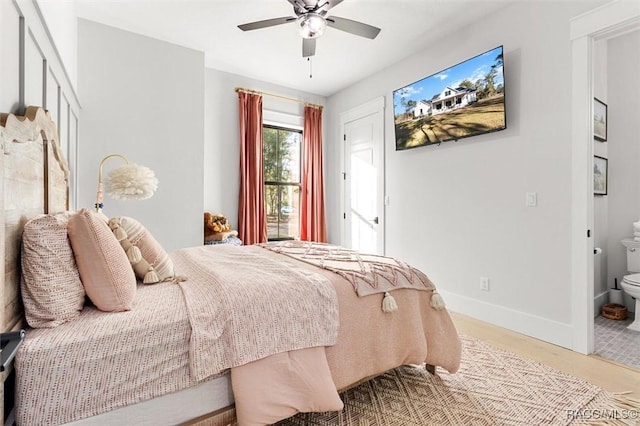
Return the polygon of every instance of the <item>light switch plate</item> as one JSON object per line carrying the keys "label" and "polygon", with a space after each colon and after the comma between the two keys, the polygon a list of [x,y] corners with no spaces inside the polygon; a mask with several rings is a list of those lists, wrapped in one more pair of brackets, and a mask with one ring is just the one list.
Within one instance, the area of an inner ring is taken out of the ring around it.
{"label": "light switch plate", "polygon": [[537,206],[537,193],[535,192],[527,192],[526,195],[526,206],[529,207],[533,207]]}

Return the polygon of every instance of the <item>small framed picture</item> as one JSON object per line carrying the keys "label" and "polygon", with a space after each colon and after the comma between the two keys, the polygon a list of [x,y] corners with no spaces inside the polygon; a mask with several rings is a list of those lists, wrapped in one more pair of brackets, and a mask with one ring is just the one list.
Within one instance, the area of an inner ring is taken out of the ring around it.
{"label": "small framed picture", "polygon": [[594,97],[594,139],[600,141],[607,141],[607,105],[601,101]]}
{"label": "small framed picture", "polygon": [[594,156],[594,195],[607,195],[608,181],[608,160],[605,158],[597,156]]}

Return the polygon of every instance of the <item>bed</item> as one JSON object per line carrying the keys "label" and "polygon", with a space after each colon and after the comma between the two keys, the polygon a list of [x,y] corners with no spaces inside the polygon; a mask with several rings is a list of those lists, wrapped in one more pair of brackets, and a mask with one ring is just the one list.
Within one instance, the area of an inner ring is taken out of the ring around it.
{"label": "bed", "polygon": [[[249,246],[218,245],[187,248],[146,261],[151,249],[134,239],[136,229],[153,241],[153,237],[133,218],[105,218],[83,209],[70,213],[68,203],[68,169],[58,147],[55,127],[46,111],[30,106],[23,117],[0,115],[3,149],[3,202],[5,271],[2,292],[4,305],[3,332],[26,328],[26,336],[15,360],[15,414],[18,425],[59,424],[88,425],[120,424],[183,425],[270,424],[301,411],[331,411],[343,408],[337,392],[403,364],[425,364],[455,372],[460,364],[460,342],[448,313],[432,282],[421,272],[396,259],[361,254],[332,245],[293,241]],[[68,232],[70,260],[76,263],[82,281],[63,293],[73,299],[61,321],[39,313],[33,306],[38,293],[28,283],[43,287],[52,301],[35,308],[52,307],[61,296],[56,284],[73,268],[58,266],[60,273],[47,275],[39,254],[65,252],[31,244],[32,235],[52,230]],[[128,261],[128,273],[114,261],[97,266],[86,241],[94,228],[108,233],[125,253],[130,246],[140,247],[140,253],[124,256]],[[104,287],[104,276],[112,273],[127,286]],[[154,264],[160,283],[144,284]],[[159,258],[172,266],[171,273],[164,273]],[[135,266],[144,264],[141,276]]]}

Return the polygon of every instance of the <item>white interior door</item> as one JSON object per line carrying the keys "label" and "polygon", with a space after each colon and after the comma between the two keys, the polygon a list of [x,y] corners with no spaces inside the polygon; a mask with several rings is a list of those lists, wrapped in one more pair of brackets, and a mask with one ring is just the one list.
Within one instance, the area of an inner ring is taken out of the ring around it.
{"label": "white interior door", "polygon": [[382,152],[383,145],[382,112],[378,111],[352,120],[344,123],[343,127],[345,146],[345,202],[345,211],[343,217],[345,221],[345,246],[366,253],[384,254],[384,188],[383,159]]}

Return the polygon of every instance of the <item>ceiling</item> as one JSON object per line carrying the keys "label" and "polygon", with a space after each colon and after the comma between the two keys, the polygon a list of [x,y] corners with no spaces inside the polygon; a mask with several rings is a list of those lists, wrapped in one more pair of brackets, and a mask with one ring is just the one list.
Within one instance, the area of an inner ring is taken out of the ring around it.
{"label": "ceiling", "polygon": [[360,37],[332,28],[327,28],[324,35],[317,40],[316,54],[310,62],[302,58],[302,42],[294,23],[244,32],[236,27],[240,24],[267,19],[294,15],[292,5],[286,0],[76,0],[78,16],[87,19],[204,52],[207,67],[323,96],[329,96],[380,70],[422,49],[450,32],[477,21],[509,3],[504,0],[345,0],[329,11],[328,16],[333,15],[366,23],[383,29],[375,40]]}

